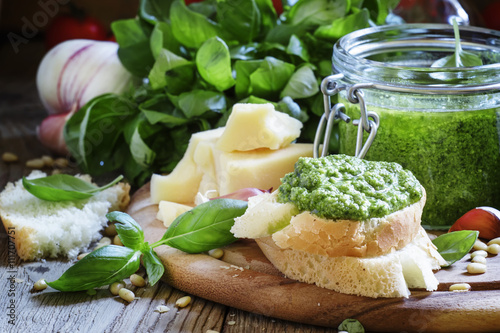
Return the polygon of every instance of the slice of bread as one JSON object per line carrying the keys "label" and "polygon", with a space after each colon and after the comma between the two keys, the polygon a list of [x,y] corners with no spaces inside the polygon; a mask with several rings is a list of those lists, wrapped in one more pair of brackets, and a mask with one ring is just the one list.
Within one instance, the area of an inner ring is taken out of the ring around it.
{"label": "slice of bread", "polygon": [[444,261],[421,226],[417,235],[410,243],[403,248],[388,254],[370,258],[363,258],[348,256],[341,256],[331,257],[308,253],[304,251],[287,248],[283,249],[277,246],[271,237],[255,239],[257,243],[265,255],[275,267],[279,269],[285,276],[299,281],[313,284],[342,293],[378,298],[379,297],[408,297],[410,293],[409,288],[424,288],[430,291],[437,289],[438,282],[432,271],[438,269]]}
{"label": "slice of bread", "polygon": [[[289,248],[305,251],[309,253],[333,257],[345,256],[368,257],[383,255],[402,248],[409,244],[419,232],[422,212],[426,200],[425,189],[421,200],[403,209],[381,218],[373,218],[365,221],[343,220],[332,220],[321,218],[307,211],[299,214],[294,205],[289,203],[285,204],[277,202],[277,190],[270,194],[263,194],[249,198],[249,207],[244,215],[235,219],[235,224],[230,231],[238,238],[258,238],[271,235],[276,245],[281,248]],[[287,223],[282,223],[284,218]],[[292,213],[298,214],[292,217]],[[277,231],[279,225],[281,230]]]}
{"label": "slice of bread", "polygon": [[[102,237],[100,232],[107,223],[106,214],[111,211],[118,210],[124,210],[130,200],[129,192],[131,187],[125,183],[119,183],[86,199],[75,201],[50,202],[36,198],[23,188],[22,179],[14,183],[8,183],[4,190],[0,195],[0,217],[6,230],[14,230],[13,234],[18,256],[25,261],[63,256],[73,259],[82,251],[86,251],[91,243]],[[47,175],[40,171],[34,171],[26,178],[37,178],[44,177]],[[90,182],[91,178],[87,175],[77,175],[81,179]]]}

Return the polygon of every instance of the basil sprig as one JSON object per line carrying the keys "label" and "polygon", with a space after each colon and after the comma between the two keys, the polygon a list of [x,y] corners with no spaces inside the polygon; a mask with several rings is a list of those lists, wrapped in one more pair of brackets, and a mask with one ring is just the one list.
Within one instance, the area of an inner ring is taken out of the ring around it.
{"label": "basil sprig", "polygon": [[462,230],[444,234],[436,238],[432,241],[443,258],[447,263],[447,265],[442,267],[448,267],[457,261],[463,258],[472,248],[479,235],[479,231],[466,230]]}
{"label": "basil sprig", "polygon": [[338,327],[337,329],[339,332],[342,331],[350,333],[365,333],[365,330],[363,326],[358,320],[349,318],[350,319],[345,319]]}
{"label": "basil sprig", "polygon": [[106,217],[115,224],[118,235],[124,246],[109,245],[95,250],[77,262],[71,267],[57,280],[46,283],[53,288],[62,291],[78,291],[91,289],[110,284],[128,277],[139,269],[141,258],[146,271],[150,285],[154,285],[163,275],[165,269],[160,259],[153,249],[161,245],[168,245],[188,253],[198,253],[230,244],[236,240],[230,231],[236,217],[241,216],[248,206],[246,201],[230,199],[216,199],[204,203],[177,217],[159,241],[152,244],[145,242],[142,228],[132,217],[125,213],[116,211],[107,214]]}
{"label": "basil sprig", "polygon": [[122,174],[109,183],[101,187],[98,187],[77,177],[65,174],[55,174],[50,176],[33,179],[22,178],[22,183],[25,189],[33,195],[43,200],[50,201],[68,201],[86,199],[92,196],[96,193],[104,190],[114,185],[124,178]]}
{"label": "basil sprig", "polygon": [[469,52],[463,50],[461,45],[459,27],[457,23],[456,19],[453,19],[453,25],[455,41],[455,52],[451,55],[447,56],[436,61],[430,67],[471,67],[484,65],[480,57],[473,53]]}

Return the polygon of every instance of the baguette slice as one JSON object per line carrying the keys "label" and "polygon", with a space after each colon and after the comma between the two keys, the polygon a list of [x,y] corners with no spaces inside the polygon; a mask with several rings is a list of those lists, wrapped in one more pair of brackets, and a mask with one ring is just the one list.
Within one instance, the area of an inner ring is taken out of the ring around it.
{"label": "baguette slice", "polygon": [[[12,230],[18,256],[25,261],[46,258],[54,258],[60,256],[66,256],[70,259],[74,259],[80,252],[87,250],[90,243],[102,237],[100,232],[107,223],[106,215],[109,211],[124,210],[130,200],[129,192],[131,187],[125,183],[120,183],[96,194],[90,198],[76,201],[50,202],[36,198],[23,187],[21,179],[14,183],[9,183],[0,195],[0,217],[7,231]],[[33,171],[27,178],[37,178],[44,177],[47,175],[40,171]],[[86,181],[91,182],[90,176],[86,175],[77,176]]]}
{"label": "baguette slice", "polygon": [[438,269],[445,263],[426,233],[424,229],[420,227],[417,235],[414,240],[400,250],[385,255],[369,258],[362,258],[346,256],[336,257],[323,256],[289,248],[283,249],[277,246],[271,237],[255,239],[257,243],[265,255],[276,268],[289,278],[312,284],[342,293],[378,298],[403,297],[407,298],[410,294],[409,288],[423,288],[429,291],[437,290],[438,282],[432,271]]}

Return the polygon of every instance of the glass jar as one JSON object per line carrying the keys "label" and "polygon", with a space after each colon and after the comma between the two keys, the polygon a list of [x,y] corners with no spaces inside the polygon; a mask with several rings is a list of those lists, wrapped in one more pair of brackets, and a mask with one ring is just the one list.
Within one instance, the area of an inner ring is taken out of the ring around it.
{"label": "glass jar", "polygon": [[363,29],[344,36],[335,44],[333,54],[333,75],[323,79],[322,88],[325,99],[325,113],[319,126],[315,143],[316,149],[322,132],[330,133],[332,126],[339,126],[340,140],[339,152],[372,160],[397,162],[414,173],[426,190],[427,200],[422,218],[422,226],[433,229],[446,229],[467,211],[478,206],[500,207],[500,32],[474,27],[460,27],[462,48],[481,57],[484,66],[453,68],[431,68],[433,62],[454,52],[455,42],[452,26],[444,24],[408,24]]}

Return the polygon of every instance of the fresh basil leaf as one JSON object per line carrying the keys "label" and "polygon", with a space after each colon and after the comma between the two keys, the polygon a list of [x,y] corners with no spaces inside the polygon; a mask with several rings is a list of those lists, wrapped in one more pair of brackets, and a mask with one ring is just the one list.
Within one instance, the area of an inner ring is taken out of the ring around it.
{"label": "fresh basil leaf", "polygon": [[139,108],[145,116],[148,121],[152,124],[162,123],[169,128],[185,124],[189,121],[183,113],[179,109],[175,107],[167,96],[162,95],[160,96],[156,96],[151,99],[146,101],[139,105]]}
{"label": "fresh basil leaf", "polygon": [[459,231],[451,232],[441,235],[433,240],[432,241],[443,258],[447,263],[446,267],[450,266],[455,262],[463,258],[472,248],[479,235],[478,231],[463,230]]}
{"label": "fresh basil leaf", "polygon": [[199,205],[177,217],[166,231],[160,243],[174,247],[188,253],[198,253],[206,251],[229,244],[235,241],[236,239],[230,230],[234,223],[235,218],[242,215],[247,210],[247,202],[245,201],[230,199],[215,199]]}
{"label": "fresh basil leaf", "polygon": [[349,10],[349,0],[300,0],[289,10],[287,23],[293,25],[301,25],[307,27],[329,24],[336,19],[344,16]]}
{"label": "fresh basil leaf", "polygon": [[190,10],[182,1],[175,1],[171,7],[171,13],[170,17],[172,29],[172,33],[178,42],[190,48],[199,48],[207,39],[218,36],[218,30],[216,24],[203,15]]}
{"label": "fresh basil leaf", "polygon": [[[400,0],[371,0],[369,1],[362,1],[362,6],[368,9],[370,13],[370,16],[374,23],[380,25],[385,24],[385,21],[390,12],[397,6]],[[353,4],[354,6],[359,7],[359,4]]]}
{"label": "fresh basil leaf", "polygon": [[309,117],[307,113],[303,110],[301,110],[300,105],[295,102],[291,97],[287,96],[286,96],[275,106],[276,110],[280,111],[289,115],[294,118],[299,120],[304,123],[307,122],[307,121]]}
{"label": "fresh basil leaf", "polygon": [[224,112],[226,108],[226,102],[225,95],[219,92],[214,91],[202,90],[193,90],[193,91],[184,93],[179,95],[178,104],[184,114],[188,118],[192,118],[199,117],[210,111],[218,113]]}
{"label": "fresh basil leaf", "polygon": [[284,88],[281,92],[280,97],[283,98],[286,96],[288,96],[294,99],[307,98],[316,95],[319,91],[319,85],[317,81],[316,77],[313,71],[310,66],[306,65],[301,67],[293,74]]}
{"label": "fresh basil leaf", "polygon": [[303,60],[303,61],[308,62],[310,61],[310,58],[308,50],[305,44],[296,35],[292,35],[287,46],[286,51],[289,55],[290,54],[297,56]]}
{"label": "fresh basil leaf", "polygon": [[95,250],[77,262],[67,270],[63,274],[59,279],[46,283],[53,288],[62,291],[81,291],[108,285],[114,282],[127,278],[138,270],[140,265],[141,252],[122,246],[108,245]]}
{"label": "fresh basil leaf", "polygon": [[233,38],[241,43],[247,43],[252,41],[260,34],[261,18],[261,14],[255,0],[249,0],[245,1],[217,1],[217,20],[221,28],[229,32]]}
{"label": "fresh basil leaf", "polygon": [[146,142],[147,139],[160,131],[161,127],[150,124],[144,116],[141,114],[137,116],[135,120],[128,123],[124,130],[125,139],[129,147],[130,153],[136,163],[144,168],[150,167],[156,158],[156,152],[152,149],[149,146]]}
{"label": "fresh basil leaf", "polygon": [[114,185],[124,178],[123,176],[119,176],[109,183],[101,187],[96,186],[79,178],[65,174],[55,174],[50,176],[33,179],[22,178],[22,184],[26,190],[37,198],[48,201],[69,201],[89,198],[96,193],[104,190]]}
{"label": "fresh basil leaf", "polygon": [[338,326],[337,330],[340,331],[346,331],[349,333],[364,333],[365,331],[364,327],[363,326],[358,320],[354,319],[346,319]]}
{"label": "fresh basil leaf", "polygon": [[259,97],[272,99],[276,98],[287,83],[296,69],[294,65],[272,57],[266,57],[257,70],[250,74],[250,90],[252,94]]}
{"label": "fresh basil leaf", "polygon": [[124,97],[112,94],[104,94],[93,99],[86,104],[67,121],[64,128],[64,139],[71,154],[75,159],[78,165],[83,172],[93,175],[99,175],[119,169],[123,164],[128,148],[123,139],[123,129],[128,122],[132,120],[137,112],[134,105]]}
{"label": "fresh basil leaf", "polygon": [[159,89],[165,87],[169,85],[167,73],[168,72],[180,67],[189,66],[193,63],[185,59],[166,49],[162,49],[158,55],[154,64],[150,72],[148,77],[150,81],[151,87],[154,89]]}
{"label": "fresh basil leaf", "polygon": [[163,49],[166,49],[175,54],[180,56],[182,53],[181,46],[178,42],[173,36],[171,25],[167,23],[163,22],[158,22],[155,26],[151,34],[150,39],[150,44],[152,55],[156,60]]}
{"label": "fresh basil leaf", "polygon": [[149,285],[155,285],[160,279],[163,275],[165,270],[164,266],[160,259],[156,253],[152,248],[148,248],[150,249],[143,251],[142,261],[147,273]]}
{"label": "fresh basil leaf", "polygon": [[249,95],[250,93],[250,75],[256,71],[259,68],[263,61],[261,60],[250,60],[248,61],[242,60],[235,62],[234,68],[236,73],[236,78],[235,90],[236,96],[240,99]]}
{"label": "fresh basil leaf", "polygon": [[218,37],[207,39],[200,47],[196,55],[196,66],[201,77],[210,84],[214,86],[219,91],[223,91],[228,89],[234,85],[235,81],[232,76],[231,61],[228,47],[224,41]]}
{"label": "fresh basil leaf", "polygon": [[455,18],[453,20],[453,25],[455,41],[455,52],[451,55],[440,59],[434,62],[430,67],[468,67],[481,66],[483,63],[480,57],[479,57],[473,53],[464,51],[462,48],[460,40],[460,33],[458,24]]}
{"label": "fresh basil leaf", "polygon": [[106,214],[106,218],[110,221],[115,223],[116,230],[121,241],[123,245],[127,247],[136,250],[140,250],[144,243],[144,236],[143,231],[140,225],[129,215],[123,212],[118,211],[114,211]]}
{"label": "fresh basil leaf", "polygon": [[151,52],[149,39],[152,29],[153,28],[146,23],[138,19],[129,19],[125,20],[114,21],[111,25],[112,30],[119,46],[118,53],[118,57],[125,68],[134,75],[140,77],[145,77],[152,66],[154,62],[154,58]]}
{"label": "fresh basil leaf", "polygon": [[330,25],[326,25],[318,27],[314,33],[314,36],[320,38],[332,41],[336,41],[345,35],[351,32],[365,28],[370,27],[370,17],[369,12],[365,7],[363,9],[347,16],[339,18],[333,21]]}
{"label": "fresh basil leaf", "polygon": [[159,22],[167,22],[169,19],[170,6],[174,0],[141,0],[140,3],[139,12],[139,16],[151,24],[154,25]]}

